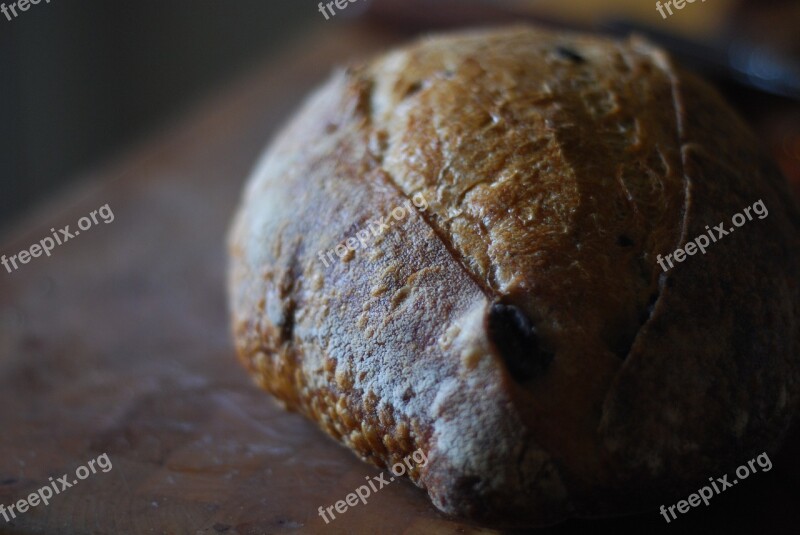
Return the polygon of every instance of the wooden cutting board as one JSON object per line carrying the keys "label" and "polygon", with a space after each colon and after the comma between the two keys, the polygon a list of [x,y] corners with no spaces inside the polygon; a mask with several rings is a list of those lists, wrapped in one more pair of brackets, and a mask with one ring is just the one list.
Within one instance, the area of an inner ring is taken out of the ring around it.
{"label": "wooden cutting board", "polygon": [[[393,483],[326,525],[317,508],[331,506],[380,471],[361,462],[298,415],[284,412],[252,384],[235,360],[229,335],[224,285],[225,260],[224,235],[245,179],[266,142],[309,89],[326,77],[333,65],[376,51],[399,39],[385,32],[331,24],[201,106],[186,121],[85,180],[82,187],[41,207],[1,243],[0,254],[13,255],[69,223],[74,231],[80,218],[108,203],[115,221],[99,224],[11,274],[0,270],[0,504],[10,505],[65,474],[106,453],[114,468],[96,473],[8,523],[0,516],[0,533],[117,534],[281,534],[285,533],[366,534],[463,534],[496,533],[446,518],[431,506],[424,493],[406,481]],[[774,469],[753,479],[668,526],[656,511],[622,520],[572,522],[546,532],[566,533],[595,528],[637,533],[702,528],[712,532],[753,532],[767,522],[773,533],[800,523],[796,506],[800,481],[797,459],[788,453],[774,459]],[[797,452],[796,438],[787,451]]]}

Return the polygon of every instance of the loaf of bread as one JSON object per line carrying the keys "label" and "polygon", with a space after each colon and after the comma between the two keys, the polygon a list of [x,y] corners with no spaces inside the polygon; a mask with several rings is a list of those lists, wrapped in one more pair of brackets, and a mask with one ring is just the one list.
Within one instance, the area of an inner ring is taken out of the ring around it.
{"label": "loaf of bread", "polygon": [[[572,516],[619,515],[673,502],[763,451],[774,452],[790,423],[800,395],[800,218],[780,174],[760,155],[756,138],[711,88],[677,67],[664,52],[639,39],[617,42],[597,37],[517,27],[432,37],[336,73],[305,105],[269,148],[247,186],[230,233],[230,292],[235,342],[241,360],[260,385],[291,410],[300,411],[365,460],[386,468],[422,448],[428,461],[408,474],[441,511],[487,523],[522,526],[544,525]],[[699,252],[663,269],[658,262],[712,228],[760,201],[769,216],[753,218]]]}

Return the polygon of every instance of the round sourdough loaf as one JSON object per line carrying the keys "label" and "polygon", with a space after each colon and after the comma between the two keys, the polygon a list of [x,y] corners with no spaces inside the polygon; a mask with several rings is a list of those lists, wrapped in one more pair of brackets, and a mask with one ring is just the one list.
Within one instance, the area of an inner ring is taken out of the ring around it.
{"label": "round sourdough loaf", "polygon": [[[428,460],[409,474],[443,512],[508,525],[543,525],[572,516],[623,514],[679,499],[758,454],[776,448],[797,406],[800,369],[799,218],[780,175],[757,151],[757,140],[711,88],[676,67],[666,54],[640,39],[618,42],[590,36],[516,27],[432,37],[336,74],[309,101],[272,144],[248,184],[230,235],[230,293],[237,354],[258,382],[290,409],[302,412],[362,458],[384,468],[421,449]],[[721,223],[760,200],[768,211],[665,272],[656,261]]]}

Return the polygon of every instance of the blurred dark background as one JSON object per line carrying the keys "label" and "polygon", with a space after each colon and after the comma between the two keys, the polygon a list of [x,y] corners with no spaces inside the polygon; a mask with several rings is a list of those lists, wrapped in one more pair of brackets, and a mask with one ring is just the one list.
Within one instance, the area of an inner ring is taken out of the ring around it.
{"label": "blurred dark background", "polygon": [[10,21],[0,13],[0,235],[37,200],[57,195],[81,172],[120,153],[125,147],[179,117],[190,105],[248,67],[250,63],[279,51],[307,25],[325,23],[311,0],[232,0],[139,0],[135,1],[75,0],[43,0]]}

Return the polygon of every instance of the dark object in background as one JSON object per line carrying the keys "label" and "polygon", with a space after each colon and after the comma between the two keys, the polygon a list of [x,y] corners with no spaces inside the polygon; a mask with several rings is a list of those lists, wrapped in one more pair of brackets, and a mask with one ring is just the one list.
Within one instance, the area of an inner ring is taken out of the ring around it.
{"label": "dark object in background", "polygon": [[180,114],[189,103],[295,33],[302,23],[320,18],[309,2],[186,0],[119,2],[84,0],[80,2],[41,3],[10,21],[0,14],[0,182],[0,234],[36,200],[56,195],[76,174],[119,151],[125,145]]}
{"label": "dark object in background", "polygon": [[[741,37],[768,47],[791,59],[800,64],[800,3],[795,0],[749,0],[742,3],[729,22],[727,33]],[[740,105],[754,121],[769,147],[772,154],[792,186],[796,200],[800,203],[800,106],[773,99],[740,99]]]}
{"label": "dark object in background", "polygon": [[748,0],[741,3],[731,19],[730,32],[736,32],[749,40],[759,40],[784,54],[791,55],[796,59],[800,59],[800,34],[797,29],[800,25],[800,3],[795,0]]}

